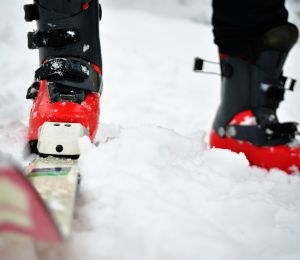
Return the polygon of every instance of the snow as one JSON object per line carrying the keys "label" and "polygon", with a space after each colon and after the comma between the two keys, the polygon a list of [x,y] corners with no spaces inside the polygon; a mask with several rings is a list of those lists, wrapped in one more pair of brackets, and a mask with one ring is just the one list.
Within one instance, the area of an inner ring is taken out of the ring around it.
{"label": "snow", "polygon": [[[80,160],[82,178],[75,217],[73,235],[71,240],[62,245],[46,245],[29,242],[0,240],[0,260],[28,259],[33,260],[71,259],[150,260],[193,260],[197,259],[220,260],[225,259],[300,260],[300,175],[289,176],[275,169],[270,172],[250,166],[244,156],[221,150],[208,150],[206,140],[219,100],[219,77],[199,74],[192,72],[194,56],[217,61],[217,49],[213,44],[213,39],[209,22],[211,13],[210,1],[188,0],[143,1],[139,0],[102,0],[103,16],[100,28],[104,66],[104,89],[101,107],[101,126],[94,146],[84,137],[80,143],[83,155]],[[24,99],[38,64],[38,52],[26,49],[26,32],[35,29],[35,24],[23,22],[22,5],[25,1],[14,0],[1,2],[0,45],[0,145],[0,150],[11,154],[23,165],[23,151],[31,102]],[[300,93],[296,86],[295,92],[287,94],[279,114],[281,120],[300,121]],[[286,73],[292,77],[299,78],[298,62],[300,57],[300,44],[298,43],[290,54],[286,67]],[[291,19],[299,25],[299,1],[290,1]]]}
{"label": "snow", "polygon": [[71,30],[67,31],[67,33],[68,34],[73,37],[75,37],[75,31]]}
{"label": "snow", "polygon": [[83,49],[84,54],[86,52],[90,49],[90,46],[88,44],[84,44]]}

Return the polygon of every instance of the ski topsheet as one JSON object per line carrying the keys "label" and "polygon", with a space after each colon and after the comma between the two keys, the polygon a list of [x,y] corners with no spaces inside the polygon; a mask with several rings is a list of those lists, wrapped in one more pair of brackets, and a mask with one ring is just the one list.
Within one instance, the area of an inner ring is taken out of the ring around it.
{"label": "ski topsheet", "polygon": [[26,171],[27,177],[35,188],[47,206],[63,238],[66,238],[70,236],[74,210],[77,187],[79,180],[78,161],[73,159],[66,159],[51,157],[44,158],[38,157],[29,165]]}

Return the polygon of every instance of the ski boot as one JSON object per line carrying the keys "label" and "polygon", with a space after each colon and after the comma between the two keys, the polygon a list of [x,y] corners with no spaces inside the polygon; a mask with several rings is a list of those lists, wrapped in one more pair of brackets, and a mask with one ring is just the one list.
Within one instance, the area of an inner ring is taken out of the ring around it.
{"label": "ski boot", "polygon": [[[210,134],[209,143],[210,147],[225,149],[238,153],[244,153],[250,164],[267,169],[278,168],[290,174],[296,172],[300,172],[300,146],[295,139],[297,132],[297,123],[293,122],[281,123],[279,121],[276,112],[280,102],[284,99],[284,93],[286,89],[293,89],[295,82],[283,76],[283,66],[290,50],[296,42],[298,37],[298,31],[297,27],[291,24],[287,24],[272,29],[266,32],[257,43],[256,48],[256,58],[252,61],[226,55],[220,55],[221,62],[222,84],[221,103],[219,107],[213,124],[213,128]],[[288,82],[291,82],[287,88]]]}
{"label": "ski boot", "polygon": [[[39,131],[41,131],[41,126],[48,122],[64,123],[67,127],[74,123],[82,125],[92,142],[94,140],[98,126],[100,110],[100,97],[102,90],[102,63],[99,36],[99,21],[101,18],[101,7],[97,0],[34,0],[34,4],[24,5],[25,15],[26,22],[37,20],[38,31],[28,32],[28,45],[29,49],[39,49],[40,68],[35,71],[35,78],[27,93],[27,99],[33,99],[33,105],[30,113],[29,130],[28,137],[32,152],[36,152],[36,148]],[[62,149],[58,145],[57,150]]]}

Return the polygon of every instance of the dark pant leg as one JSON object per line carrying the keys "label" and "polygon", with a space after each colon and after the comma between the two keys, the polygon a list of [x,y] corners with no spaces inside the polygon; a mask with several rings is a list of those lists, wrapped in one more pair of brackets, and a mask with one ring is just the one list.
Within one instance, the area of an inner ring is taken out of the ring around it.
{"label": "dark pant leg", "polygon": [[238,56],[249,57],[253,56],[255,42],[263,33],[272,28],[287,23],[288,13],[284,5],[284,0],[212,0],[213,10],[213,15],[212,19],[215,42],[218,46],[221,53]]}

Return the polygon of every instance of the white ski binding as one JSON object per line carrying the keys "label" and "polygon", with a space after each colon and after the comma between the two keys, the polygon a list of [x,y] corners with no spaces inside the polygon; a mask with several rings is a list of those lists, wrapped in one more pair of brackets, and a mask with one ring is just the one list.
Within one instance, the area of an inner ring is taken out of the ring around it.
{"label": "white ski binding", "polygon": [[80,155],[79,144],[78,142],[80,138],[88,134],[87,129],[83,127],[80,123],[73,123],[51,122],[45,122],[39,129],[39,135],[37,147],[39,155],[47,155],[67,157],[75,157]]}

